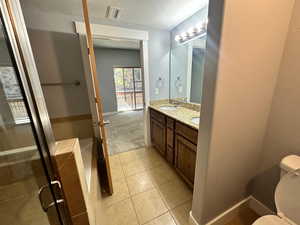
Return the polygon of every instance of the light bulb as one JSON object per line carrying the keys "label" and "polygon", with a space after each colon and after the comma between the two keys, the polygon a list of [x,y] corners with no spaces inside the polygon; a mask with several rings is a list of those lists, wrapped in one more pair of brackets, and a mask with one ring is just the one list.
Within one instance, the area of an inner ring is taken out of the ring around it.
{"label": "light bulb", "polygon": [[181,40],[181,36],[180,35],[176,35],[175,37],[175,41],[180,41]]}
{"label": "light bulb", "polygon": [[203,24],[202,23],[198,23],[196,26],[196,32],[199,33],[201,32],[203,28]]}
{"label": "light bulb", "polygon": [[182,39],[182,40],[186,40],[188,35],[187,32],[182,32],[184,33],[180,33],[182,34],[180,35]]}
{"label": "light bulb", "polygon": [[188,34],[191,38],[192,37],[195,35],[195,28],[192,27],[188,29]]}

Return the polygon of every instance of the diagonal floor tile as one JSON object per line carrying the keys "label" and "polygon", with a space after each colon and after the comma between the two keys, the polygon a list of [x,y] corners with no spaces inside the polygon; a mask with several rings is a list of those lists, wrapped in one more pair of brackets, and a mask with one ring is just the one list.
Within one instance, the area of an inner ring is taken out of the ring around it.
{"label": "diagonal floor tile", "polygon": [[144,225],[176,225],[176,224],[173,219],[171,215],[168,213],[167,213],[163,215],[158,217],[147,223]]}
{"label": "diagonal floor tile", "polygon": [[174,218],[177,225],[189,225],[189,214],[191,210],[192,206],[192,201],[189,201],[183,204],[178,206],[171,210],[171,213]]}
{"label": "diagonal floor tile", "polygon": [[111,167],[111,174],[112,180],[113,182],[118,180],[123,179],[125,178],[122,167],[121,166],[119,167]]}
{"label": "diagonal floor tile", "polygon": [[141,172],[143,173],[139,173],[132,176],[126,177],[127,182],[130,194],[133,195],[143,192],[150,189],[154,188],[154,186],[150,177],[148,173],[146,172]]}
{"label": "diagonal floor tile", "polygon": [[187,201],[192,199],[192,191],[188,188],[186,184],[179,180],[175,180],[168,182],[157,187],[162,197],[168,208],[168,209],[172,209],[181,204],[187,202]]}
{"label": "diagonal floor tile", "polygon": [[156,217],[157,217],[167,212],[167,209],[162,200],[157,190],[153,189],[136,195],[132,197],[133,204],[137,214],[140,224],[143,224],[152,220]]}
{"label": "diagonal floor tile", "polygon": [[137,174],[138,173],[145,171],[146,169],[142,162],[138,161],[134,161],[132,162],[127,164],[123,166],[123,169],[125,177],[126,177]]}
{"label": "diagonal floor tile", "polygon": [[167,165],[164,165],[151,169],[148,171],[151,177],[151,178],[155,184],[156,185],[160,185],[165,183],[179,178],[175,171]]}
{"label": "diagonal floor tile", "polygon": [[138,222],[132,203],[130,199],[126,199],[126,200],[116,203],[105,209],[105,211],[106,221],[107,225],[139,225]]}
{"label": "diagonal floor tile", "polygon": [[107,207],[115,203],[123,200],[129,198],[129,191],[125,179],[119,179],[121,180],[113,181],[113,187],[114,191],[113,195],[107,195],[103,196],[101,200],[104,207]]}

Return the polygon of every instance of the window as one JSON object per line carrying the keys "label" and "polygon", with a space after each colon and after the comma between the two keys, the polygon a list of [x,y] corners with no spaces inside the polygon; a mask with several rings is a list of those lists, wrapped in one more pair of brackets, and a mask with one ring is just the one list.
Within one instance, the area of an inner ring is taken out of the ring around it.
{"label": "window", "polygon": [[10,66],[0,66],[0,91],[1,91],[0,95],[5,97],[7,104],[8,105],[1,105],[2,109],[3,110],[7,109],[7,110],[12,118],[14,123],[17,124],[29,123],[30,122],[25,106],[19,86],[18,82],[16,78],[14,68]]}
{"label": "window", "polygon": [[128,67],[124,68],[118,67],[120,68],[114,68],[114,75],[115,87],[117,102],[118,111],[124,111],[142,109],[144,108],[144,101],[143,82],[141,68],[132,67]]}

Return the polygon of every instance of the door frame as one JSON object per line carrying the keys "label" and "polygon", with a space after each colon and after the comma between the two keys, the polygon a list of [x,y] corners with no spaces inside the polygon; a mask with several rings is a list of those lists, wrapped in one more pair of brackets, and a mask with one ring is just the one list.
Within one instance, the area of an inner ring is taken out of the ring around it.
{"label": "door frame", "polygon": [[[149,36],[148,31],[125,28],[116,26],[112,26],[99,24],[91,24],[91,28],[93,36],[93,38],[112,38],[128,40],[134,40],[139,41],[140,45],[140,51],[141,65],[143,77],[144,89],[144,132],[145,146],[148,147],[151,145],[150,136],[150,117],[148,107],[150,104],[150,85],[149,62],[149,53],[148,46]],[[75,21],[74,23],[76,32],[79,36],[83,61],[84,71],[85,76],[87,80],[87,87],[88,89],[90,102],[92,103],[94,99],[90,80],[90,73],[88,55],[86,41],[86,36],[85,25],[83,22],[79,22]],[[93,124],[97,123],[96,116],[96,111],[94,105],[90,104],[93,121]],[[98,137],[98,131],[94,134]],[[95,131],[96,129],[95,125],[93,126]]]}

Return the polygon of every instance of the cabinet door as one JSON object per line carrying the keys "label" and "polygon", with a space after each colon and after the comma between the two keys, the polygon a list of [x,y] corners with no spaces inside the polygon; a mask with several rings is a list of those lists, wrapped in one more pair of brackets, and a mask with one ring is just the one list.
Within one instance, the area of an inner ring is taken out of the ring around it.
{"label": "cabinet door", "polygon": [[179,173],[192,188],[194,182],[195,170],[196,154],[197,146],[193,144],[184,138],[179,135],[175,135],[175,165],[176,169]]}
{"label": "cabinet door", "polygon": [[151,119],[151,138],[153,146],[164,156],[165,156],[166,150],[166,130],[165,126],[158,122],[152,118]]}

